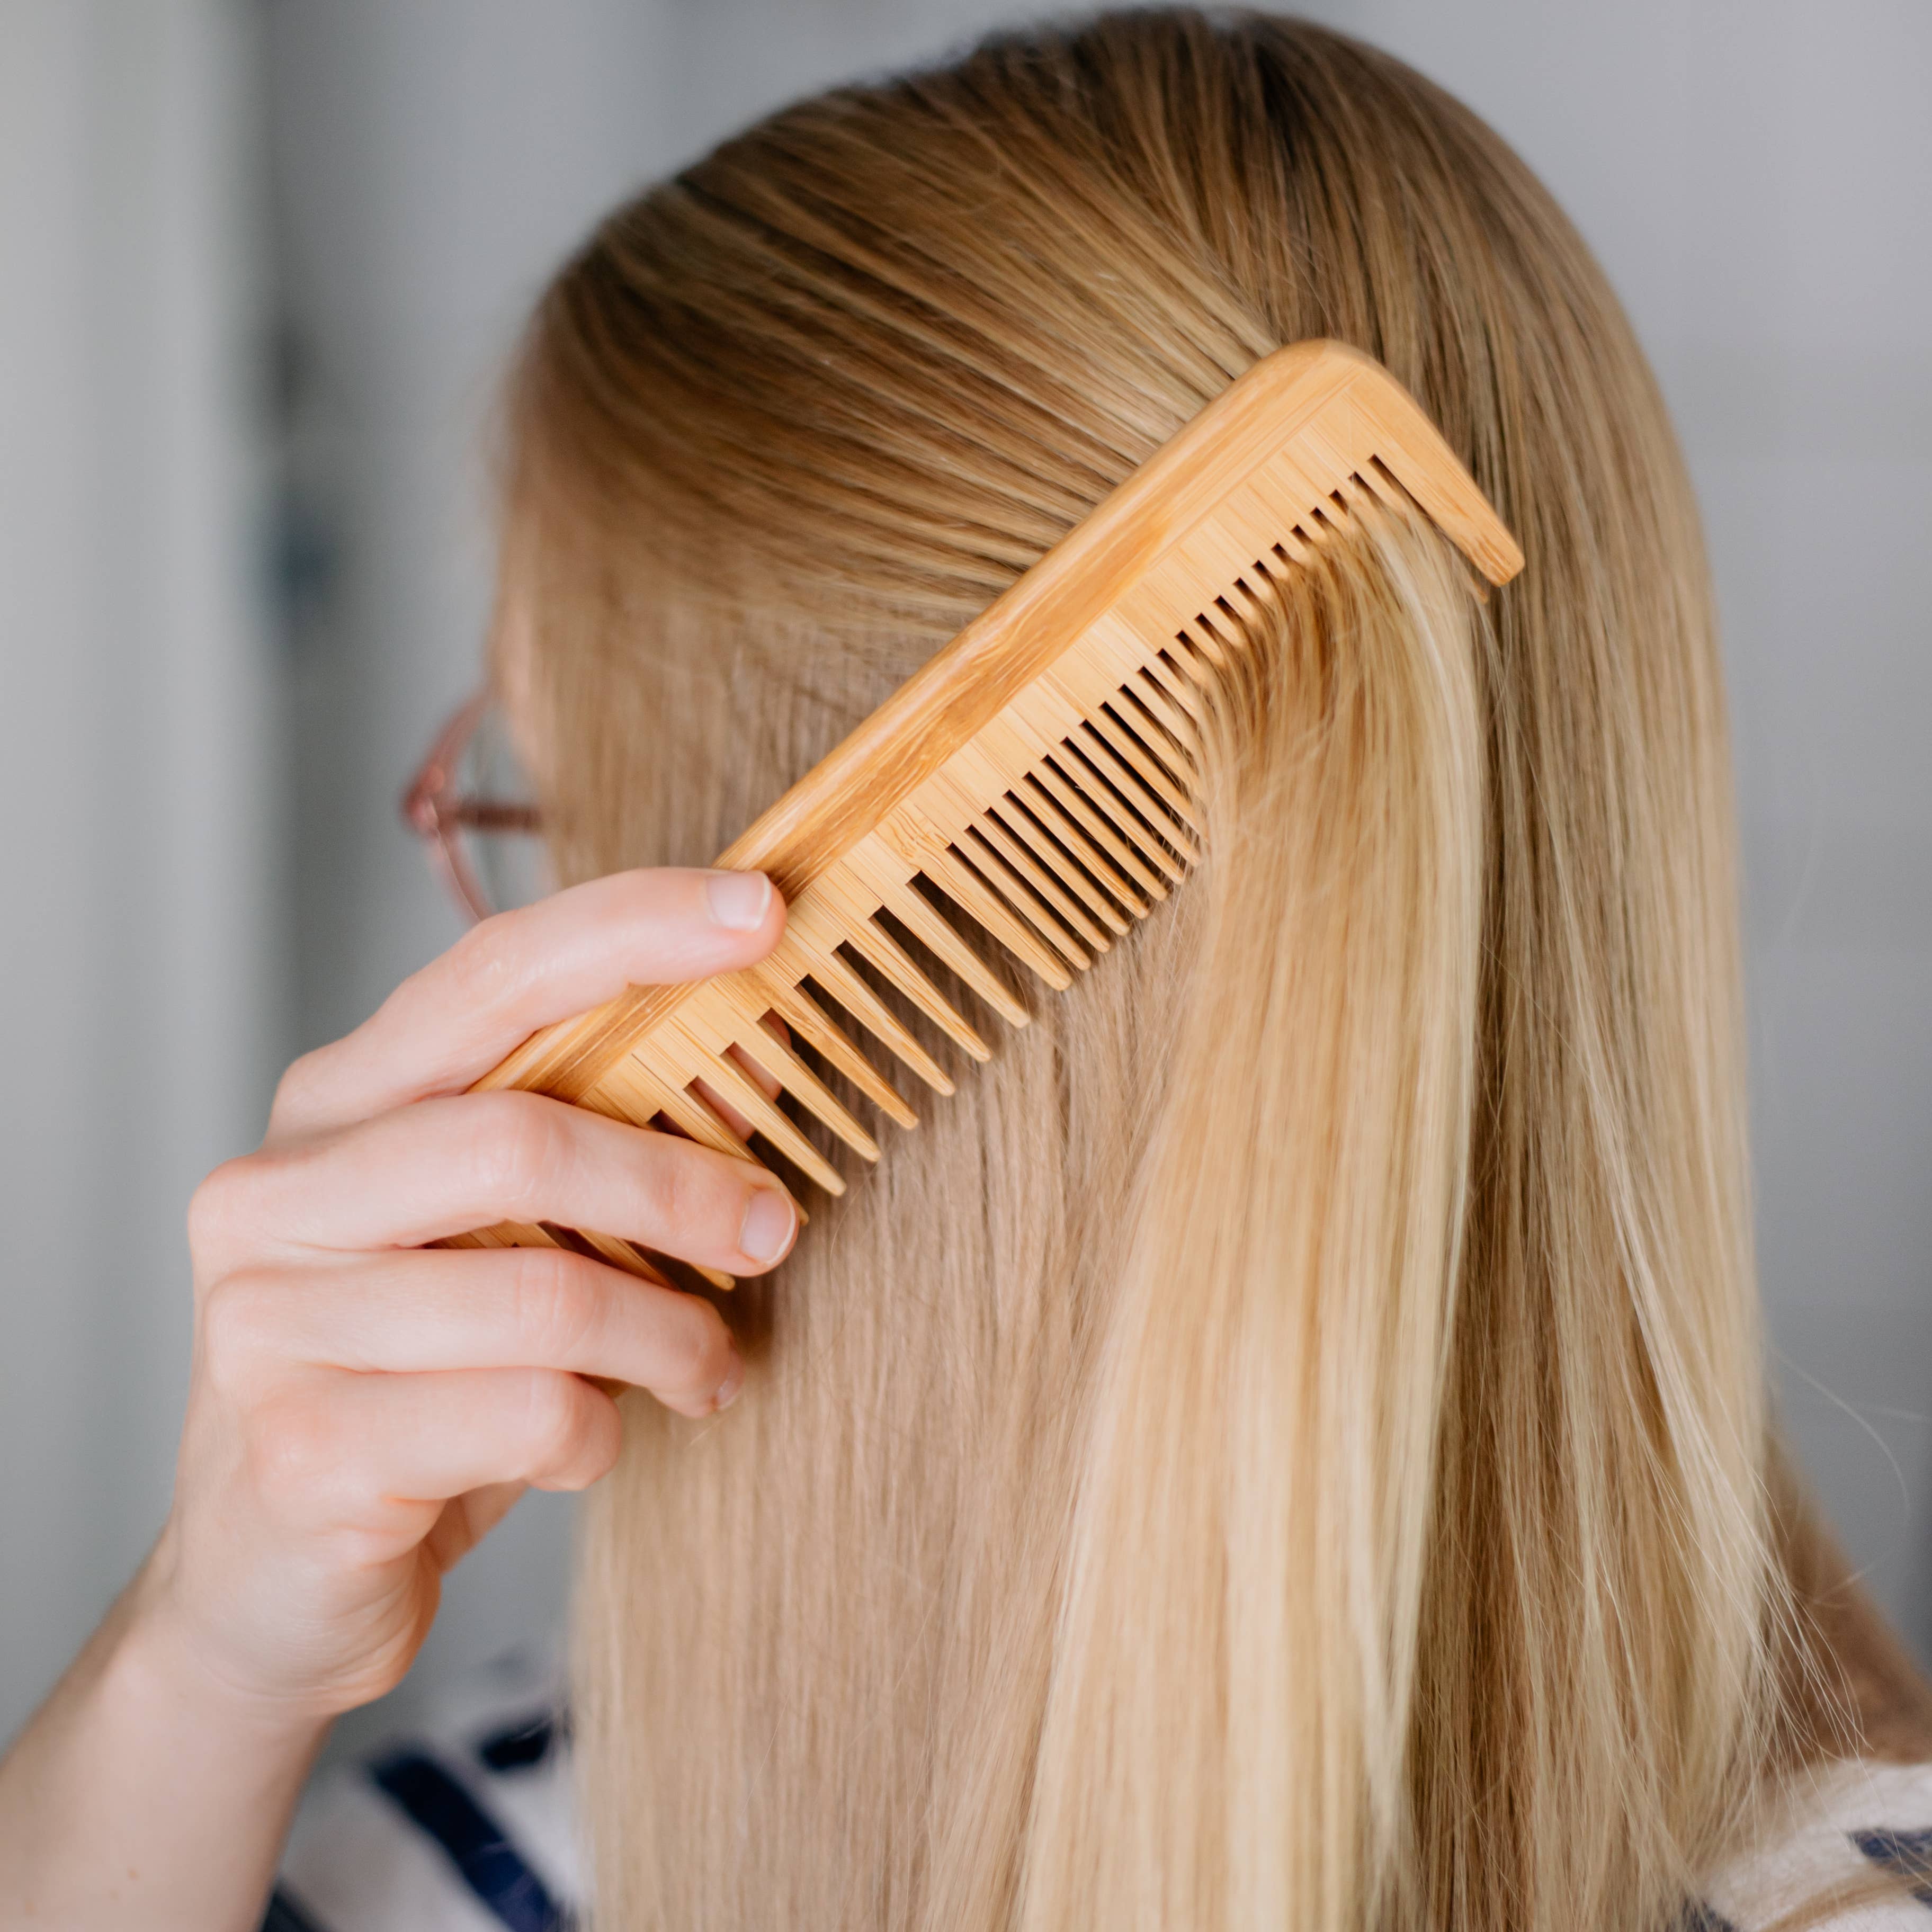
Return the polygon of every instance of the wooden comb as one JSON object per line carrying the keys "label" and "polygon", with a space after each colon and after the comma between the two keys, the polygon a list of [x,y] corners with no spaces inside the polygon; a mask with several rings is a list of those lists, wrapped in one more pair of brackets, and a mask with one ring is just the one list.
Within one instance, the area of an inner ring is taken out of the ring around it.
{"label": "wooden comb", "polygon": [[[834,1195],[845,1180],[797,1124],[730,1054],[734,1046],[862,1160],[878,1159],[875,1138],[795,1050],[802,1042],[888,1118],[911,1128],[915,1113],[814,995],[826,996],[930,1088],[950,1094],[951,1078],[857,968],[862,962],[974,1059],[988,1058],[989,1045],[879,918],[882,911],[1006,1022],[1025,1025],[1028,1010],[940,908],[942,898],[1056,990],[1164,897],[1198,855],[1192,788],[1204,692],[1239,642],[1257,585],[1306,559],[1372,502],[1428,517],[1497,586],[1522,568],[1518,545],[1424,413],[1380,364],[1343,344],[1317,340],[1276,351],[1231,385],[727,848],[719,866],[766,872],[789,904],[783,940],[758,966],[688,986],[634,988],[599,1009],[537,1033],[478,1084],[535,1090],[643,1126],[662,1118],[700,1143],[753,1160],[766,1151]],[[658,1281],[664,1278],[633,1244],[587,1231],[507,1224],[457,1238],[460,1245],[566,1245]],[[696,1090],[699,1082],[751,1124],[756,1154]],[[785,1022],[790,1045],[764,1024],[768,1015]]]}

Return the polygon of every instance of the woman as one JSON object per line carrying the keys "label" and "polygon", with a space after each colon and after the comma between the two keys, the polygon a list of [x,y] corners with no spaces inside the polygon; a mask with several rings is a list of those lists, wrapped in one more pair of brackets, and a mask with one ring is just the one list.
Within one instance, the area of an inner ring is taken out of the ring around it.
{"label": "woman", "polygon": [[[1767,1422],[1747,1221],[1730,806],[1718,673],[1694,506],[1653,384],[1599,272],[1522,165],[1468,114],[1392,61],[1296,22],[1171,13],[994,43],[952,68],[789,110],[608,220],[545,298],[517,379],[496,676],[537,772],[564,893],[477,934],[285,1082],[264,1150],[211,1178],[194,1214],[201,1328],[176,1513],[150,1564],[13,1756],[0,1798],[14,1894],[56,1923],[246,1927],[259,1911],[290,1804],[328,1719],[396,1681],[434,1612],[437,1578],[528,1484],[599,1488],[580,1576],[575,1711],[603,1925],[1648,1927],[1904,1912],[1932,1803],[1932,1700],[1786,1478]],[[702,861],[1259,354],[1318,334],[1359,344],[1414,392],[1523,543],[1523,578],[1479,610],[1435,538],[1390,525],[1286,584],[1208,720],[1202,872],[814,1220],[779,1280],[715,1308],[564,1256],[410,1250],[499,1219],[584,1222],[752,1277],[784,1258],[798,1230],[783,1192],[686,1143],[466,1086],[530,1030],[636,981],[692,977],[762,957],[784,911],[758,878],[620,868]],[[652,1390],[614,1405],[584,1375]]]}

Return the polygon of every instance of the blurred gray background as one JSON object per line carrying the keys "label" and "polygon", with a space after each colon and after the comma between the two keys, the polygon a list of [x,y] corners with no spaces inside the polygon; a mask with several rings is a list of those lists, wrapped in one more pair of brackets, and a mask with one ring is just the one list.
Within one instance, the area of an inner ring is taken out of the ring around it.
{"label": "blurred gray background", "polygon": [[[476,676],[490,568],[484,456],[496,372],[544,275],[608,204],[770,105],[832,80],[932,55],[1033,8],[918,0],[0,0],[0,808],[13,874],[0,916],[0,998],[10,1073],[0,1156],[0,1736],[22,1720],[136,1564],[164,1512],[189,1335],[180,1214],[198,1174],[255,1140],[281,1062],[350,1027],[458,928],[395,814],[395,797],[436,724]],[[1550,183],[1608,266],[1664,378],[1702,492],[1724,614],[1746,838],[1759,1211],[1764,1280],[1790,1422],[1851,1547],[1922,1652],[1932,1655],[1932,12],[1917,0],[1334,0],[1311,11],[1400,52],[1488,116]],[[566,1574],[568,1505],[531,1501],[458,1575],[418,1671],[350,1736],[393,1722],[465,1665],[555,1630]]]}

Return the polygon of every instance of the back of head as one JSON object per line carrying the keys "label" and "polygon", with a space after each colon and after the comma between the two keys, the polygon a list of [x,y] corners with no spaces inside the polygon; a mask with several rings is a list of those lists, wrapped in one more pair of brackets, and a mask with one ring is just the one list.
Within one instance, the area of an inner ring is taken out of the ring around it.
{"label": "back of head", "polygon": [[607,1928],[1660,1925],[1734,1836],[1774,1750],[1814,1747],[1779,1651],[1792,1598],[1772,1523],[1745,1196],[1730,812],[1720,688],[1694,508],[1653,384],[1599,271],[1522,166],[1472,116],[1394,62],[1295,22],[1157,11],[992,43],[950,69],[833,94],[780,113],[609,219],[545,298],[520,373],[506,570],[566,872],[705,860],[1256,358],[1287,340],[1337,336],[1378,357],[1419,398],[1522,543],[1523,576],[1486,606],[1432,533],[1384,519],[1246,613],[1244,670],[1211,695],[1201,769],[1205,863],[837,1203],[823,1203],[787,1267],[728,1304],[753,1365],[743,1402],[704,1426],[633,1403],[624,1460],[592,1510],[580,1591],[580,1716]]}

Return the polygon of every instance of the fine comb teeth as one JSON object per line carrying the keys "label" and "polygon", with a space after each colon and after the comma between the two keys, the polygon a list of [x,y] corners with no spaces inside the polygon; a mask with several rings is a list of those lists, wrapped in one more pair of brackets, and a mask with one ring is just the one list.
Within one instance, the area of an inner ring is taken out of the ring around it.
{"label": "fine comb teeth", "polygon": [[[1423,412],[1379,364],[1341,344],[1313,340],[1278,350],[1234,382],[734,842],[718,864],[767,872],[789,904],[787,931],[776,951],[756,967],[688,986],[634,988],[603,1007],[537,1034],[478,1084],[536,1090],[643,1126],[662,1118],[695,1140],[844,1192],[844,1177],[729,1052],[734,1047],[861,1159],[877,1160],[878,1142],[800,1054],[801,1044],[902,1127],[916,1115],[820,1002],[828,998],[936,1093],[950,1094],[953,1082],[860,971],[861,962],[974,1060],[992,1049],[881,917],[882,914],[1010,1025],[1028,1024],[1028,1010],[941,908],[962,914],[1048,986],[1061,990],[1167,893],[1200,855],[1192,794],[1204,692],[1240,642],[1255,586],[1306,559],[1370,502],[1426,514],[1493,584],[1505,584],[1522,566],[1517,544]],[[663,1280],[632,1244],[587,1232],[508,1224],[458,1238],[464,1245],[563,1245]],[[748,1146],[698,1090],[699,1084],[752,1124]],[[783,1021],[790,1045],[764,1023]]]}

